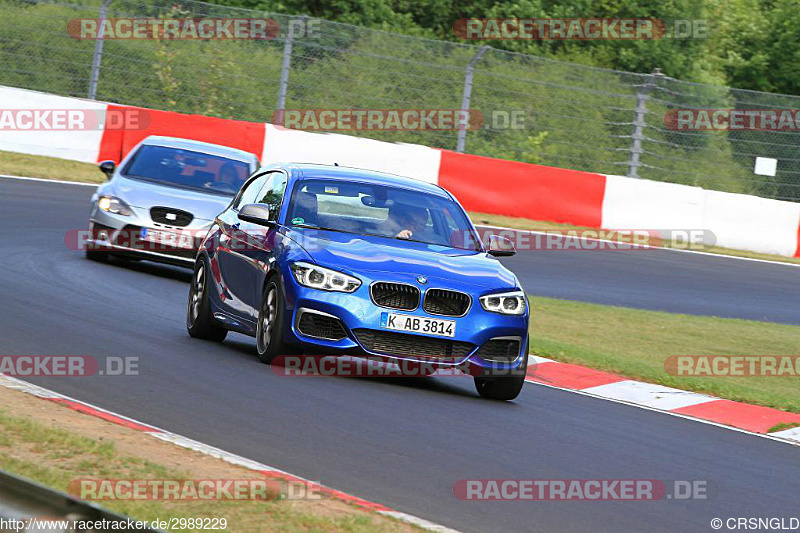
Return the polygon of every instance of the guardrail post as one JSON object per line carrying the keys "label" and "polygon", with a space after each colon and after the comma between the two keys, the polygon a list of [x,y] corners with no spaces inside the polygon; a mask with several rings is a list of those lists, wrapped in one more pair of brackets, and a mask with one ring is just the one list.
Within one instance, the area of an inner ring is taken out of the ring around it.
{"label": "guardrail post", "polygon": [[628,168],[627,177],[639,178],[638,169],[641,165],[640,159],[643,151],[642,146],[642,142],[644,139],[644,128],[646,124],[647,102],[650,98],[650,92],[656,87],[655,80],[665,77],[659,68],[655,68],[644,84],[638,88],[637,92],[634,123]]}
{"label": "guardrail post", "polygon": [[288,24],[288,28],[285,40],[279,87],[279,92],[276,113],[278,118],[277,123],[283,125],[283,112],[285,108],[286,96],[288,88],[288,79],[291,66],[291,58],[293,45],[295,21],[299,21],[304,22],[306,17],[290,18]]}
{"label": "guardrail post", "polygon": [[96,39],[90,76],[88,94],[88,99],[92,100],[96,99],[97,87],[99,76],[99,72],[103,50],[103,45],[104,23],[111,0],[105,0],[100,11],[98,34]]}
{"label": "guardrail post", "polygon": [[[461,109],[462,113],[462,117],[467,115],[470,108],[470,104],[474,70],[477,63],[481,58],[490,48],[489,46],[482,46],[469,63],[466,68],[464,86]],[[461,123],[458,128],[457,145],[456,151],[463,153],[465,148],[467,124]]]}

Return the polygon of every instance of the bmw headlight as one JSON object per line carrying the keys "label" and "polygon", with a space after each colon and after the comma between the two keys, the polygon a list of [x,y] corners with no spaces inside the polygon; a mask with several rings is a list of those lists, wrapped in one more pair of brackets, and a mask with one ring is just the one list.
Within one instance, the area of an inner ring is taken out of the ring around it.
{"label": "bmw headlight", "polygon": [[361,285],[361,281],[354,277],[340,272],[304,262],[296,262],[291,265],[291,269],[299,284],[310,288],[322,290],[352,293]]}
{"label": "bmw headlight", "polygon": [[133,214],[132,208],[122,200],[113,196],[99,196],[97,203],[97,207],[103,211],[124,216],[129,216]]}
{"label": "bmw headlight", "polygon": [[492,294],[480,297],[480,302],[483,309],[487,311],[510,315],[522,315],[526,310],[526,299],[523,291],[512,291],[508,292]]}

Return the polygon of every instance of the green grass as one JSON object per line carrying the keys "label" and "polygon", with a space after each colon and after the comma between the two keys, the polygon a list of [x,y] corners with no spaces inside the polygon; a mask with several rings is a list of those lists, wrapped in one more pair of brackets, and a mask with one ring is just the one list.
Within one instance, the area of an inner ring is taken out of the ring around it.
{"label": "green grass", "polygon": [[[143,458],[126,455],[118,451],[113,442],[101,442],[83,434],[52,428],[26,417],[0,411],[0,468],[65,492],[71,480],[83,478],[106,479],[193,479],[188,472],[158,464]],[[407,531],[415,528],[387,518],[360,512],[345,506],[345,512],[314,509],[315,502],[301,502],[284,500],[262,501],[104,501],[95,503],[138,520],[203,517],[228,519],[228,531],[305,531],[366,533],[377,530]],[[192,452],[186,451],[187,457],[196,466],[203,461],[197,461]],[[225,479],[242,479],[253,475],[236,475]],[[50,409],[62,408],[48,403]],[[149,438],[137,433],[136,438]]]}
{"label": "green grass", "polygon": [[106,181],[106,176],[98,169],[97,165],[43,156],[30,155],[4,151],[0,151],[0,174],[8,175],[93,183],[101,183]]}
{"label": "green grass", "polygon": [[800,424],[796,423],[781,423],[771,427],[768,431],[768,433],[772,433],[792,429],[800,426]]}
{"label": "green grass", "polygon": [[800,348],[800,326],[795,326],[744,320],[695,316],[640,310],[538,297],[533,297],[531,353],[564,362],[579,364],[641,380],[681,389],[705,393],[728,399],[767,406],[800,414],[800,383],[797,377],[698,377],[674,376],[667,373],[664,367],[665,360],[671,355],[798,355]]}

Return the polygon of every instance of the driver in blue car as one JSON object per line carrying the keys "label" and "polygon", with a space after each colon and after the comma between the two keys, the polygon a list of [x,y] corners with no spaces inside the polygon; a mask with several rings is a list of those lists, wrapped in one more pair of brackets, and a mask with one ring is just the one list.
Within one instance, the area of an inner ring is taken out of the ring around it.
{"label": "driver in blue car", "polygon": [[394,233],[395,238],[402,239],[413,239],[416,232],[418,237],[423,231],[427,224],[428,218],[428,213],[427,209],[407,204],[395,204],[390,209],[387,221],[389,232]]}

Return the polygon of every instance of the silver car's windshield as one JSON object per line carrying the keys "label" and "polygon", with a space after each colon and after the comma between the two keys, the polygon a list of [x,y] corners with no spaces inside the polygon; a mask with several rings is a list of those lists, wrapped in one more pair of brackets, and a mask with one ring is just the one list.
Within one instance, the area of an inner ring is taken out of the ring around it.
{"label": "silver car's windshield", "polygon": [[249,165],[245,162],[188,150],[154,145],[142,145],[121,173],[126,177],[145,180],[164,185],[197,190],[219,194],[232,195],[236,194],[250,173]]}

